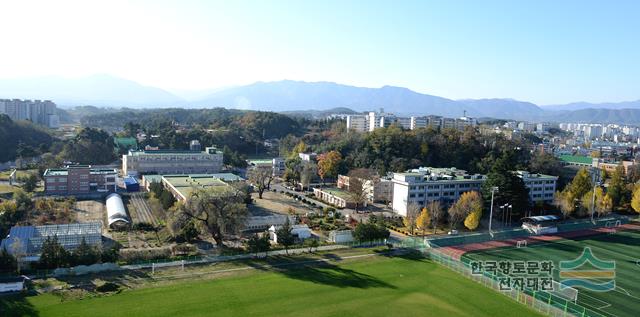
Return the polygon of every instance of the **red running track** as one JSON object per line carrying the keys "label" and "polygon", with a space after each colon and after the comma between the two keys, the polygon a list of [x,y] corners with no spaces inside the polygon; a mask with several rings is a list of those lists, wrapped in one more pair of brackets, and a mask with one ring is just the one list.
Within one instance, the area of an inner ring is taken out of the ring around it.
{"label": "red running track", "polygon": [[464,244],[466,245],[443,247],[438,249],[439,251],[452,257],[457,260],[460,260],[465,253],[473,251],[491,249],[503,247],[511,247],[516,246],[518,241],[526,240],[528,244],[532,244],[559,240],[562,239],[569,239],[600,234],[605,233],[609,233],[613,230],[640,230],[640,225],[630,224],[625,224],[615,228],[601,228],[581,230],[566,232],[550,235],[531,236],[526,238],[519,238],[496,241],[489,241],[480,243]]}

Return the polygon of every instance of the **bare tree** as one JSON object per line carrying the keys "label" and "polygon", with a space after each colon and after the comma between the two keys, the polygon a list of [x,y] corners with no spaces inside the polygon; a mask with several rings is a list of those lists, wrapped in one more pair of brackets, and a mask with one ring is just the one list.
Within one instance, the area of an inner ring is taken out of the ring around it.
{"label": "bare tree", "polygon": [[13,255],[16,260],[16,270],[17,274],[21,274],[21,267],[23,259],[24,258],[26,254],[25,255],[24,245],[20,238],[14,238],[14,241],[11,246],[12,253]]}
{"label": "bare tree", "polygon": [[302,170],[300,173],[300,181],[303,190],[309,187],[312,180],[314,176],[317,172],[317,168],[316,164],[309,162],[305,162],[303,165]]}
{"label": "bare tree", "polygon": [[370,190],[373,190],[375,174],[371,170],[362,168],[353,170],[348,174],[348,190],[350,198],[354,202],[356,206],[356,212],[359,206],[364,206],[368,199],[369,194]]}
{"label": "bare tree", "polygon": [[411,234],[413,234],[417,224],[417,219],[421,211],[420,205],[417,204],[417,203],[411,202],[407,205],[407,213],[403,220],[405,226],[409,228],[411,232]]}
{"label": "bare tree", "polygon": [[236,233],[243,227],[248,211],[245,203],[246,195],[246,189],[236,185],[231,185],[222,187],[218,186],[195,190],[190,196],[189,200],[181,207],[181,211],[188,217],[192,218],[201,222],[209,232],[215,240],[217,245],[223,246],[223,238],[225,234]]}
{"label": "bare tree", "polygon": [[433,227],[433,232],[435,235],[437,228],[437,226],[441,220],[444,216],[445,213],[439,201],[430,201],[427,207],[431,220],[431,223]]}
{"label": "bare tree", "polygon": [[258,193],[259,199],[263,199],[262,198],[264,191],[269,189],[270,185],[274,178],[273,171],[271,168],[267,168],[261,167],[256,166],[249,170],[248,175],[249,180],[253,183]]}

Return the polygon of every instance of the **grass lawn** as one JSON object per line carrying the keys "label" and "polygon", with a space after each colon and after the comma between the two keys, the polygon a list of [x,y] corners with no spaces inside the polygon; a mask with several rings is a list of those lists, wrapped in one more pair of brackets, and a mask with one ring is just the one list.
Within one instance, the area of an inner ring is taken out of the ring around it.
{"label": "grass lawn", "polygon": [[366,258],[284,269],[272,268],[268,269],[260,268],[237,274],[206,280],[190,281],[123,291],[122,293],[109,296],[62,301],[59,296],[50,294],[28,297],[0,298],[0,311],[9,312],[3,316],[101,316],[385,316],[539,316],[535,312],[498,293],[420,257],[410,256],[389,257],[381,256],[371,256]]}
{"label": "grass lawn", "polygon": [[[640,312],[640,262],[640,232],[635,231],[620,231],[614,235],[605,234],[574,239],[565,239],[547,243],[530,245],[525,248],[503,248],[467,253],[464,257],[463,261],[478,260],[489,260],[493,261],[508,260],[533,260],[538,261],[549,260],[553,261],[556,268],[558,267],[558,261],[572,260],[578,257],[586,246],[590,247],[594,255],[601,260],[609,261],[614,260],[616,264],[615,275],[616,289],[606,292],[596,292],[579,288],[577,303],[606,316],[638,316]],[[554,278],[558,279],[558,270],[554,274]]]}

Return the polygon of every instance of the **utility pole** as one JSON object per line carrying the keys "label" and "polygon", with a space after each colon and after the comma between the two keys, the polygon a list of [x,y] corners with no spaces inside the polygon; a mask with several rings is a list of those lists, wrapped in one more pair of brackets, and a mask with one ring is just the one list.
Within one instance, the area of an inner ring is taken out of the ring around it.
{"label": "utility pole", "polygon": [[595,203],[596,189],[598,185],[598,178],[599,162],[600,158],[596,158],[596,166],[594,171],[593,172],[593,190],[591,206],[591,222],[594,223]]}
{"label": "utility pole", "polygon": [[490,211],[489,228],[489,232],[492,237],[493,237],[492,228],[493,208],[494,202],[494,196],[495,192],[497,192],[499,188],[496,186],[495,186],[491,188],[491,204]]}

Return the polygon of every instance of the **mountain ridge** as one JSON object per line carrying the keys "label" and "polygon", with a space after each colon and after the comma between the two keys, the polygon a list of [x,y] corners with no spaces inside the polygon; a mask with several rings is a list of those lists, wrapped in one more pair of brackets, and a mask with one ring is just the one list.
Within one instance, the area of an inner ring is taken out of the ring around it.
{"label": "mountain ridge", "polygon": [[540,106],[530,102],[507,98],[463,99],[456,100],[414,91],[405,87],[386,85],[377,88],[346,85],[328,81],[309,82],[296,80],[260,81],[247,85],[189,92],[196,100],[187,100],[166,90],[105,74],[77,78],[48,77],[13,79],[0,79],[0,98],[50,99],[62,106],[92,105],[106,107],[158,108],[171,107],[200,108],[221,107],[280,112],[297,112],[314,111],[318,113],[337,108],[349,108],[355,112],[376,111],[382,110],[400,115],[438,115],[450,117],[470,116],[503,119],[539,121],[571,121],[584,120],[601,122],[611,120],[627,123],[631,121],[640,123],[640,100],[614,103],[598,103],[579,102],[562,105],[550,105]]}

